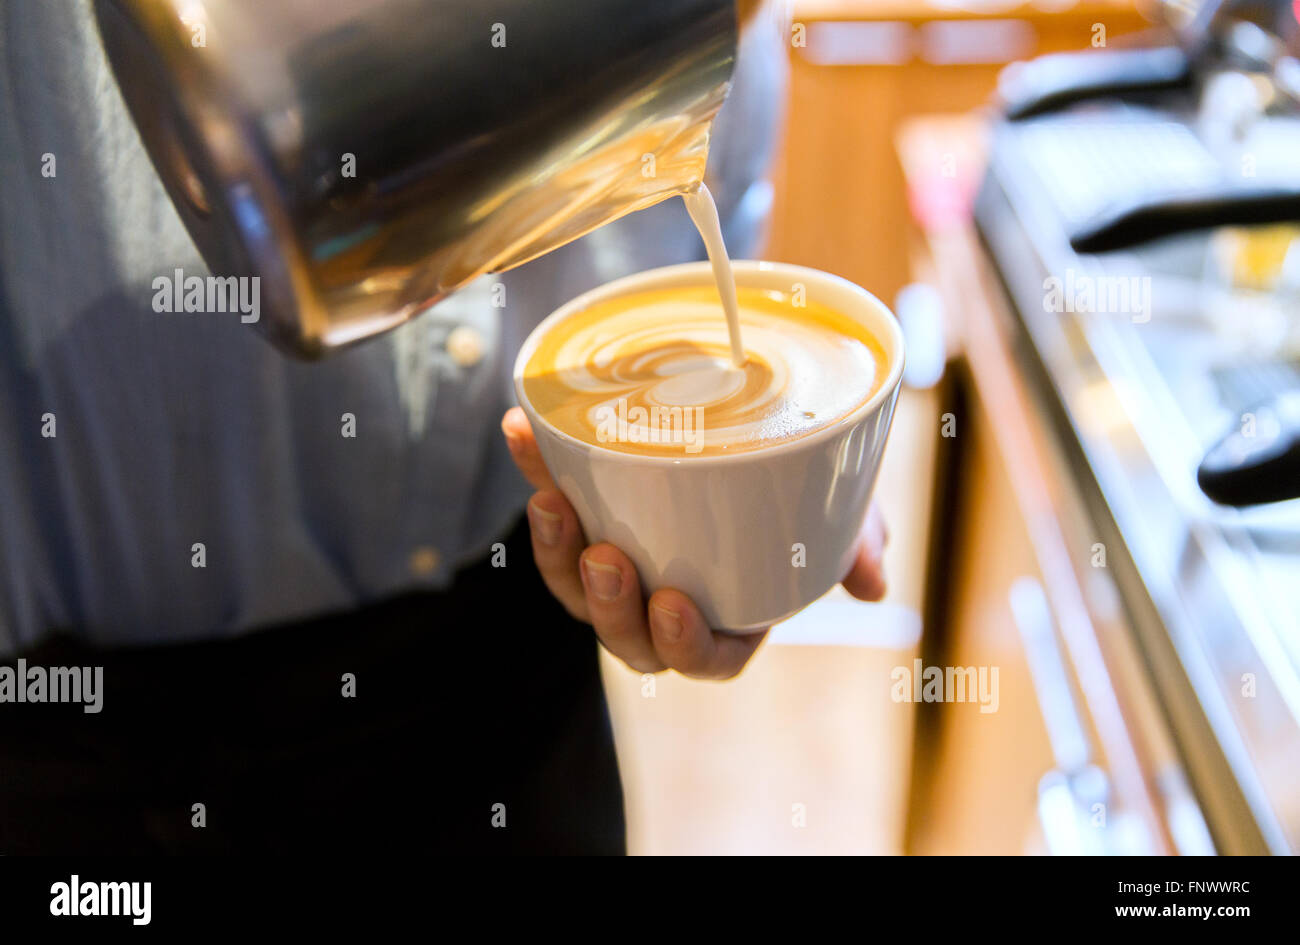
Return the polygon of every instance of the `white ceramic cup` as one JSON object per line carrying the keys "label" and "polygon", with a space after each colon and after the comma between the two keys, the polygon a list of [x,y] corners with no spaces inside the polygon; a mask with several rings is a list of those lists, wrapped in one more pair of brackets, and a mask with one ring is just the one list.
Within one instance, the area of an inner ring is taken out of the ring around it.
{"label": "white ceramic cup", "polygon": [[881,461],[898,394],[904,362],[903,334],[889,309],[869,292],[843,279],[814,269],[781,263],[733,261],[737,284],[791,292],[801,284],[808,298],[859,321],[879,340],[887,359],[885,382],[868,401],[834,424],[793,441],[730,455],[641,456],[581,441],[551,426],[530,403],[523,385],[524,368],[542,336],[556,323],[601,301],[637,291],[715,284],[709,263],[700,262],[654,269],[611,282],[577,297],[550,315],[526,338],[515,363],[513,384],[553,479],[575,509],[589,543],[611,542],[634,562],[646,594],[671,586],[689,595],[714,630],[755,632],[797,613],[844,578],[852,565],[858,536]]}

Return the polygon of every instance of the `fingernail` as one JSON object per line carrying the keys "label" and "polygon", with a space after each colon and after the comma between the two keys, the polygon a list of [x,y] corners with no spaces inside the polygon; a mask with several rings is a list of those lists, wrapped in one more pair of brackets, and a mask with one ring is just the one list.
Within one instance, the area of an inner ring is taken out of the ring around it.
{"label": "fingernail", "polygon": [[553,546],[558,543],[561,531],[561,515],[542,509],[530,500],[527,509],[531,527],[534,533],[542,544],[549,546]]}
{"label": "fingernail", "polygon": [[588,586],[594,596],[603,601],[608,602],[614,600],[619,595],[622,584],[622,574],[620,569],[616,567],[591,561],[584,558],[582,562]]}
{"label": "fingernail", "polygon": [[680,615],[674,611],[657,604],[650,604],[650,619],[655,632],[669,642],[676,642],[681,636],[683,627]]}

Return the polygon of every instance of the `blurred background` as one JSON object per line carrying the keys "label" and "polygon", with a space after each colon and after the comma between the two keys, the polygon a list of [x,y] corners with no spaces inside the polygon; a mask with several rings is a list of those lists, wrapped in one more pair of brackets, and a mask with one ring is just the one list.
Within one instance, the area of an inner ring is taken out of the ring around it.
{"label": "blurred background", "polygon": [[639,676],[609,658],[604,666],[627,796],[631,853],[1292,853],[1300,846],[1300,263],[1300,3],[1095,0],[797,0],[746,27],[779,30],[789,63],[784,135],[771,174],[769,230],[762,256],[826,269],[862,284],[896,308],[908,337],[908,372],[877,493],[890,525],[886,601],[862,606],[836,591],[773,633],[744,675],[726,686]]}

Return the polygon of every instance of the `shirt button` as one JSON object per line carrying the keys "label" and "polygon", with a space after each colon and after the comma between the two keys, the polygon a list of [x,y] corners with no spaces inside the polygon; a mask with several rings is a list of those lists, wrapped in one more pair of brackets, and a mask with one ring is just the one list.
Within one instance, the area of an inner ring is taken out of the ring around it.
{"label": "shirt button", "polygon": [[411,554],[409,560],[409,566],[412,573],[418,577],[429,577],[436,571],[440,562],[440,556],[437,550],[431,546],[422,546],[415,549]]}
{"label": "shirt button", "polygon": [[445,343],[445,348],[455,363],[464,368],[472,367],[484,357],[484,344],[481,335],[473,328],[461,325],[450,331]]}

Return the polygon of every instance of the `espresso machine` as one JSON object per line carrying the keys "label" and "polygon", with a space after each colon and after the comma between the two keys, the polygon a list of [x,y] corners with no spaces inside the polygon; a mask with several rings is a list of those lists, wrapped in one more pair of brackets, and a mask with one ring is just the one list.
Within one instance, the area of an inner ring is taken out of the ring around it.
{"label": "espresso machine", "polygon": [[[1139,46],[1078,52],[1009,70],[1000,86],[1002,113],[991,132],[988,171],[974,208],[978,231],[1005,291],[1022,366],[1068,457],[1068,481],[1088,511],[1087,526],[1106,550],[1115,596],[1142,654],[1215,839],[1249,837],[1255,849],[1289,853],[1300,849],[1300,820],[1294,804],[1296,771],[1277,762],[1300,757],[1300,496],[1300,25],[1291,0],[1205,0],[1165,4],[1171,25]],[[1073,287],[1064,303],[1046,293],[1049,285]]]}
{"label": "espresso machine", "polygon": [[116,77],[148,152],[188,231],[214,275],[259,278],[263,328],[278,345],[300,356],[315,357],[393,328],[483,273],[511,269],[623,215],[697,188],[704,175],[711,121],[725,97],[738,43],[736,0],[571,0],[562,4],[507,0],[95,0],[96,19]]}
{"label": "espresso machine", "polygon": [[1194,279],[1208,283],[1198,289],[1232,345],[1251,332],[1258,336],[1234,363],[1221,363],[1213,372],[1231,421],[1205,446],[1196,481],[1205,495],[1223,506],[1246,507],[1300,498],[1300,240],[1293,232],[1300,223],[1300,24],[1294,4],[1280,0],[1202,0],[1196,3],[1165,3],[1167,26],[1156,42],[1131,47],[1052,55],[1006,70],[999,87],[1006,122],[997,139],[1009,177],[1035,166],[1033,176],[1051,181],[1049,200],[1068,245],[1061,250],[1086,265],[1121,267],[1157,280],[1166,301],[1180,298]]}

